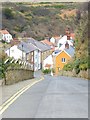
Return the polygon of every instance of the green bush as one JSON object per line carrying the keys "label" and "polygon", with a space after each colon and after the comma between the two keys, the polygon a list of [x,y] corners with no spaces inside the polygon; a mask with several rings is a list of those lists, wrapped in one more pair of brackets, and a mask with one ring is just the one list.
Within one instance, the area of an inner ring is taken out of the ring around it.
{"label": "green bush", "polygon": [[3,40],[0,41],[3,43],[5,43],[5,41]]}
{"label": "green bush", "polygon": [[68,71],[72,71],[73,69],[73,64],[71,63],[69,63],[65,65],[63,69],[63,70]]}
{"label": "green bush", "polygon": [[56,8],[65,9],[67,7],[64,5],[50,5],[52,6],[48,6],[51,7]]}
{"label": "green bush", "polygon": [[51,72],[51,70],[50,69],[46,69],[41,71],[45,74],[47,74]]}
{"label": "green bush", "polygon": [[80,71],[80,68],[76,68],[75,71],[77,75]]}
{"label": "green bush", "polygon": [[4,14],[7,19],[13,19],[14,17],[14,15],[11,9],[9,8],[5,8],[4,10]]}
{"label": "green bush", "polygon": [[73,63],[69,63],[64,66],[63,70],[68,71],[72,71],[74,69],[77,75],[80,71],[81,70],[87,70],[88,68],[88,61],[87,63],[88,59],[89,58],[83,58],[85,59],[81,58],[83,59],[76,59]]}
{"label": "green bush", "polygon": [[88,66],[88,64],[86,63],[84,64],[80,64],[80,67],[79,65],[80,70],[87,70]]}
{"label": "green bush", "polygon": [[80,59],[78,59],[74,61],[74,67],[75,69],[79,68],[80,63]]}
{"label": "green bush", "polygon": [[80,59],[78,59],[74,61],[74,69],[77,75],[80,71],[80,67],[79,69],[80,62]]}

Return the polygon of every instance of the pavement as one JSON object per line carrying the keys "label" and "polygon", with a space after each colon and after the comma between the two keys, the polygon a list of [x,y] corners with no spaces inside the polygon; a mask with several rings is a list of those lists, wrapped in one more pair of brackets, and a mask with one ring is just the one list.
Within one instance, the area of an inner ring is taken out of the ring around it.
{"label": "pavement", "polygon": [[[21,89],[29,84],[31,84],[35,82],[35,81],[40,79],[42,75],[41,72],[42,71],[38,71],[34,73],[34,79],[24,80],[26,81],[21,81],[17,83],[10,85],[8,85],[0,86],[0,105],[4,103],[6,101],[14,94],[18,91],[21,90]],[[1,82],[1,81],[0,80],[0,82]]]}
{"label": "pavement", "polygon": [[2,115],[3,118],[88,118],[88,80],[83,79],[79,78],[70,77],[58,76],[44,75],[44,80],[40,82],[39,82],[26,91],[13,102],[10,105]]}

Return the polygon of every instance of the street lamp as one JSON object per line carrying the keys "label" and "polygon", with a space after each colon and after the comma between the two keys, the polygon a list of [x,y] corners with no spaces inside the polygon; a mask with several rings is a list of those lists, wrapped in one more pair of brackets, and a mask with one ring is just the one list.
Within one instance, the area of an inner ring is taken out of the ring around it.
{"label": "street lamp", "polygon": [[23,60],[23,43],[22,45],[22,62]]}

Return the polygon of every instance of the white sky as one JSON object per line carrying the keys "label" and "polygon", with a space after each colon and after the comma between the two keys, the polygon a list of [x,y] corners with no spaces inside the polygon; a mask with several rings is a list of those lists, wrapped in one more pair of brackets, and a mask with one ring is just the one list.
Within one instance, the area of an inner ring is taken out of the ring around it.
{"label": "white sky", "polygon": [[89,0],[0,0],[0,2],[89,2]]}

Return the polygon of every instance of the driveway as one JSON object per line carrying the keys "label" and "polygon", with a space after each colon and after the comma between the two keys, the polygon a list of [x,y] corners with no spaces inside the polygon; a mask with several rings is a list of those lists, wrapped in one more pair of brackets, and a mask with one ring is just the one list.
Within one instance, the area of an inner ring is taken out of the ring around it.
{"label": "driveway", "polygon": [[29,89],[25,92],[11,105],[8,108],[3,114],[2,117],[5,118],[88,118],[88,80],[81,79],[77,78],[69,77],[58,76],[60,77],[55,76],[53,77],[49,75],[46,75],[44,80],[36,84]]}

